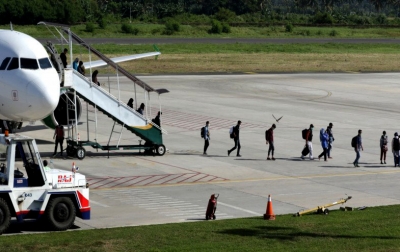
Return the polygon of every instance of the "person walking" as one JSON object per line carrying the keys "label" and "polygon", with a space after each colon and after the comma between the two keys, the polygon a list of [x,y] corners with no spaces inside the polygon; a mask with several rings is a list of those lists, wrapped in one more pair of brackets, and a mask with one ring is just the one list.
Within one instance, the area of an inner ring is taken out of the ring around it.
{"label": "person walking", "polygon": [[362,130],[360,128],[358,131],[358,135],[356,137],[356,143],[354,148],[356,153],[356,158],[353,164],[355,167],[359,167],[358,163],[360,158],[360,152],[363,151],[362,139],[361,134],[362,134]]}
{"label": "person walking", "polygon": [[56,126],[54,134],[53,139],[55,139],[55,147],[53,155],[53,157],[55,157],[57,153],[57,148],[59,143],[60,147],[61,158],[63,155],[63,149],[64,133],[64,129],[62,125],[57,125],[59,126]]}
{"label": "person walking", "polygon": [[204,140],[204,144],[203,155],[207,155],[207,150],[209,146],[210,135],[209,126],[209,121],[207,121],[205,126],[203,128],[203,137],[205,141]]}
{"label": "person walking", "polygon": [[[309,152],[309,154],[310,160],[314,160],[313,155],[312,140],[313,134],[312,132],[314,127],[313,124],[310,124],[310,126],[306,133],[304,137],[306,146],[305,148],[308,148]],[[302,155],[301,158],[304,159],[304,156],[302,151]]]}
{"label": "person walking", "polygon": [[[388,150],[388,145],[387,147],[388,142],[387,138],[386,131],[383,131],[383,134],[380,139],[380,150],[381,148],[380,158],[381,164],[386,164],[386,153]],[[382,161],[383,159],[383,163]]]}
{"label": "person walking", "polygon": [[334,139],[332,130],[333,126],[332,122],[331,124],[330,122],[327,128],[327,132],[329,136],[328,147],[327,151],[327,155],[329,159],[332,159],[331,152],[333,143],[335,139]]}
{"label": "person walking", "polygon": [[229,156],[231,152],[237,148],[237,157],[241,157],[240,153],[241,145],[240,146],[239,132],[241,123],[240,119],[237,123],[237,125],[233,127],[233,131],[231,135],[231,139],[232,137],[235,143],[235,146],[231,149],[227,151]]}
{"label": "person walking", "polygon": [[318,157],[319,161],[321,157],[324,156],[324,161],[327,161],[327,154],[329,142],[329,135],[325,129],[323,128],[321,128],[320,133],[320,139],[321,145],[323,149],[323,151]]}
{"label": "person walking", "polygon": [[392,151],[394,158],[394,167],[399,166],[399,156],[400,144],[398,134],[396,131],[394,134],[394,138],[392,140]]}
{"label": "person walking", "polygon": [[[274,124],[272,124],[271,128],[268,129],[265,133],[266,144],[268,145],[269,144],[267,160],[275,160],[274,155],[274,141],[273,132],[276,127],[276,125]],[[272,154],[272,158],[270,158],[270,153]]]}
{"label": "person walking", "polygon": [[63,52],[60,54],[60,57],[64,68],[68,67],[67,66],[67,57],[66,55],[68,51],[67,48],[64,48]]}

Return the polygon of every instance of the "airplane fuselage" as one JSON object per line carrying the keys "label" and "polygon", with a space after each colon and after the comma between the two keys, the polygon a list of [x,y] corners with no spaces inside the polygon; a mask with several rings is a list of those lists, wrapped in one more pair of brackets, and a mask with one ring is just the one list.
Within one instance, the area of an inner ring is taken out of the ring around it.
{"label": "airplane fuselage", "polygon": [[0,30],[0,119],[14,121],[34,121],[42,119],[55,110],[59,100],[59,76],[50,61],[47,53],[43,46],[35,39],[23,33],[9,30]]}

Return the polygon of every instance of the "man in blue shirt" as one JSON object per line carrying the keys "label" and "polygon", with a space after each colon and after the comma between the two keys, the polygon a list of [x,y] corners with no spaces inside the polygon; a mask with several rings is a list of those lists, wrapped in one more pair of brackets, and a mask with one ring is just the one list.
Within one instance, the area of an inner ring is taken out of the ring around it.
{"label": "man in blue shirt", "polygon": [[358,162],[360,158],[360,153],[361,149],[363,152],[362,139],[361,137],[362,131],[363,130],[359,129],[358,132],[357,140],[355,150],[356,154],[356,158],[354,162],[353,161],[353,165],[356,167],[359,167]]}
{"label": "man in blue shirt", "polygon": [[207,155],[207,149],[209,145],[210,136],[209,127],[209,121],[207,121],[205,126],[204,129],[203,134],[205,142],[204,145],[204,150],[203,155]]}

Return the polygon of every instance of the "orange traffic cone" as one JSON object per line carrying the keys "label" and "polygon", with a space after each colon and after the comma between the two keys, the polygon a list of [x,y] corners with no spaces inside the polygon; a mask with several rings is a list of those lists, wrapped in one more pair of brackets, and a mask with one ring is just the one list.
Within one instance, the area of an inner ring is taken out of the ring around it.
{"label": "orange traffic cone", "polygon": [[267,204],[266,213],[264,215],[264,219],[267,220],[275,220],[275,215],[273,211],[272,200],[271,201],[271,197],[269,194],[268,198],[268,202]]}
{"label": "orange traffic cone", "polygon": [[74,174],[76,171],[76,167],[74,161],[72,164],[72,169],[71,169]]}

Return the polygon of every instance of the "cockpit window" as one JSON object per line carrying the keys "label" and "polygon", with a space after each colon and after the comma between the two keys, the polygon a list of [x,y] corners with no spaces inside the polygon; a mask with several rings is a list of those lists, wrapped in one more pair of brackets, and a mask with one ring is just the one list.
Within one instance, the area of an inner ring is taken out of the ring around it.
{"label": "cockpit window", "polygon": [[4,59],[0,67],[0,70],[5,70],[10,60],[10,57],[8,57]]}
{"label": "cockpit window", "polygon": [[17,58],[12,58],[12,59],[7,69],[7,70],[11,70],[18,69],[19,67],[19,59]]}
{"label": "cockpit window", "polygon": [[43,59],[39,59],[39,64],[42,70],[43,69],[52,68],[52,66],[48,58],[41,58]]}
{"label": "cockpit window", "polygon": [[38,64],[36,59],[22,58],[21,59],[21,68],[24,69],[39,69]]}

